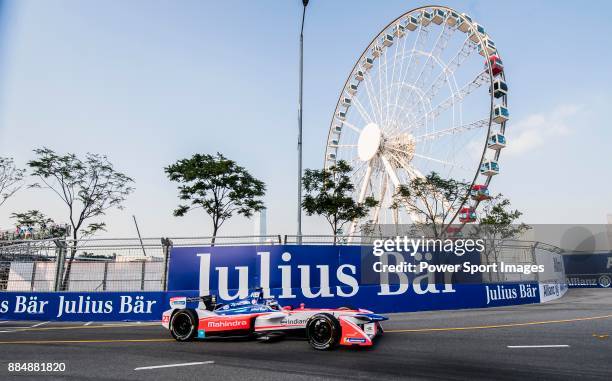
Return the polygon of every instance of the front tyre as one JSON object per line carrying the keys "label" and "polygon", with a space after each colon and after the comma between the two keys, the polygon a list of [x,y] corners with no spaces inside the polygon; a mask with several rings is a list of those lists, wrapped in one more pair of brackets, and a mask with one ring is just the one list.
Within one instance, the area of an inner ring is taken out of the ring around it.
{"label": "front tyre", "polygon": [[178,341],[183,342],[192,340],[196,336],[197,332],[197,328],[198,318],[196,313],[192,310],[184,309],[180,310],[173,315],[170,322],[170,331],[173,338]]}
{"label": "front tyre", "polygon": [[330,350],[337,346],[340,340],[341,334],[341,327],[339,322],[333,315],[326,313],[320,313],[311,317],[307,322],[306,329],[307,337],[311,346],[317,350]]}

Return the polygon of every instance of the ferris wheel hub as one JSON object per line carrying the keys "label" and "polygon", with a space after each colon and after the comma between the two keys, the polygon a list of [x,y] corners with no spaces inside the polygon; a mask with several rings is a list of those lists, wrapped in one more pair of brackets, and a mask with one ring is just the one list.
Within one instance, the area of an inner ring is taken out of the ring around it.
{"label": "ferris wheel hub", "polygon": [[368,123],[363,129],[360,134],[358,142],[358,155],[360,160],[364,161],[368,161],[374,157],[377,153],[379,151],[382,140],[382,133],[380,127],[375,123]]}

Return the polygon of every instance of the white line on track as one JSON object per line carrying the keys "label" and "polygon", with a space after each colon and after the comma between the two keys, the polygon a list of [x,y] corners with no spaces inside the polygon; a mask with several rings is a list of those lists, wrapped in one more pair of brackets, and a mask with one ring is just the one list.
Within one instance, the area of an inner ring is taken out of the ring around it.
{"label": "white line on track", "polygon": [[571,346],[567,345],[520,345],[516,346],[507,346],[507,348],[514,349],[536,348],[568,348]]}
{"label": "white line on track", "polygon": [[29,328],[33,328],[49,323],[49,321],[44,321],[46,322],[41,322],[33,325]]}
{"label": "white line on track", "polygon": [[94,322],[91,321],[86,323],[85,322],[84,326],[88,326]]}
{"label": "white line on track", "polygon": [[184,363],[174,364],[160,365],[154,366],[138,367],[134,369],[135,371],[142,370],[146,370],[164,368],[176,367],[189,366],[197,365],[214,364],[214,361],[205,361],[203,362],[196,362]]}
{"label": "white line on track", "polygon": [[0,324],[3,324],[9,322],[7,321],[0,321]]}

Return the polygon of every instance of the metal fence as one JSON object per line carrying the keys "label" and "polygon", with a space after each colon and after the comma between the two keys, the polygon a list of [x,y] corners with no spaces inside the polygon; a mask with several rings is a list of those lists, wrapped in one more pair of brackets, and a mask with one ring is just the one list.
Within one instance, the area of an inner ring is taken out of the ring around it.
{"label": "metal fence", "polygon": [[[64,239],[8,241],[0,241],[0,291],[157,291],[166,290],[169,254],[172,246],[225,246],[294,244],[311,245],[370,245],[375,237],[369,236],[337,236],[315,235],[295,236],[268,235],[258,236],[192,237],[127,239],[93,239],[76,241]],[[534,241],[498,240],[489,242],[481,256],[481,263],[488,264],[505,262],[515,264],[535,264],[535,248],[553,253],[563,252],[559,248]],[[537,274],[521,275],[498,272],[485,274],[485,282],[537,281]]]}

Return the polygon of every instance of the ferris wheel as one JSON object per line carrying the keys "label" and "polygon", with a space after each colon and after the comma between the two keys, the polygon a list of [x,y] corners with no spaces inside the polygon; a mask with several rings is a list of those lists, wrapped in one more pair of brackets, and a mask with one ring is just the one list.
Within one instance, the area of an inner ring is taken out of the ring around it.
{"label": "ferris wheel", "polygon": [[391,208],[393,197],[400,186],[407,185],[414,179],[435,172],[444,177],[466,182],[470,185],[470,192],[452,212],[445,224],[475,222],[478,204],[489,197],[489,185],[493,176],[498,175],[500,151],[506,146],[505,128],[509,115],[507,104],[508,89],[502,62],[497,47],[482,25],[473,21],[468,15],[443,6],[428,6],[411,10],[389,23],[367,46],[351,70],[338,99],[329,130],[325,158],[325,168],[329,169],[342,159],[352,166],[351,179],[355,186],[354,197],[360,203],[367,197],[374,197],[379,203],[363,221],[353,221],[348,235],[356,233],[360,223],[392,224],[415,222],[419,217],[405,210]]}

